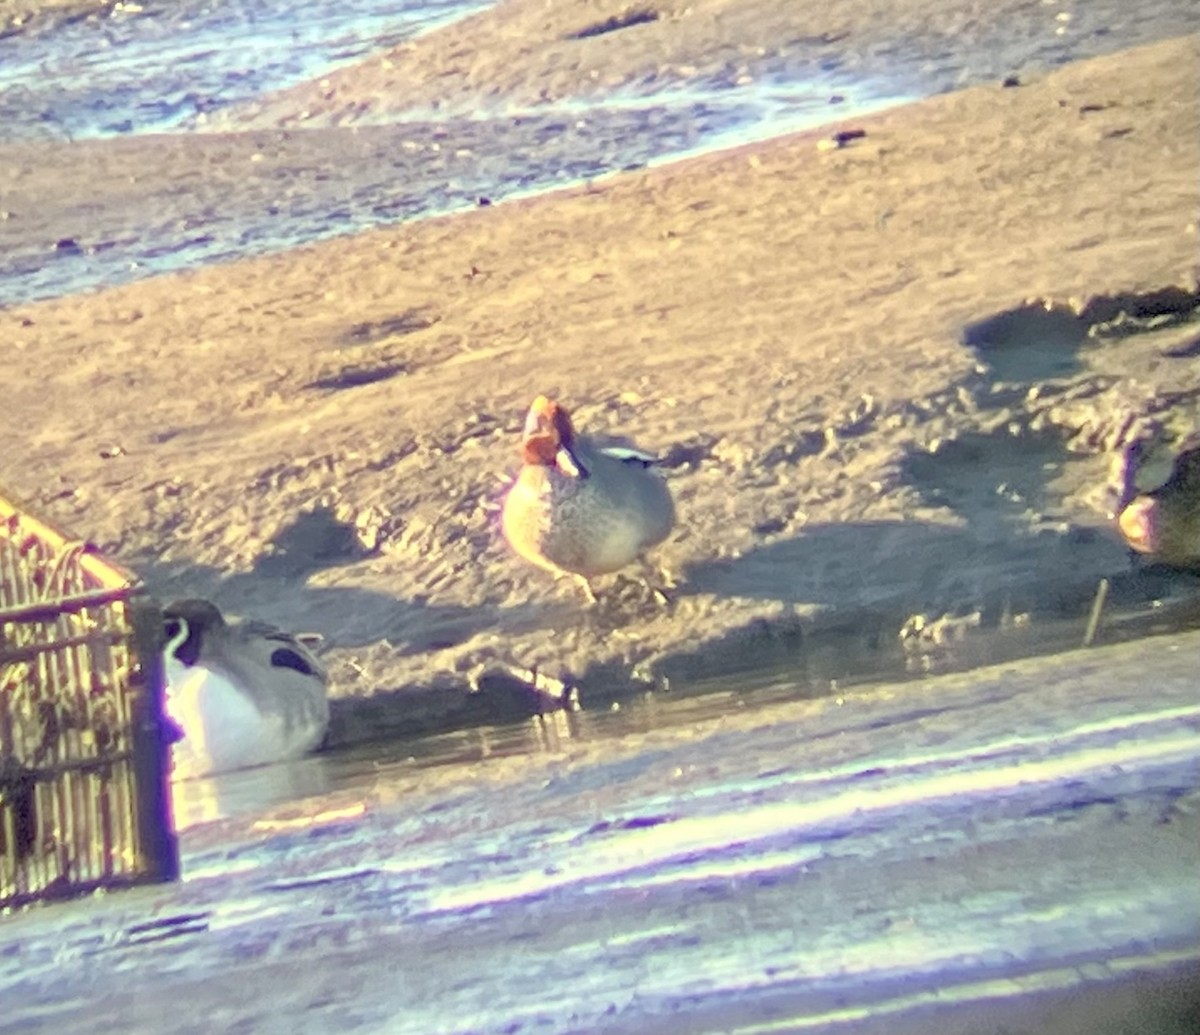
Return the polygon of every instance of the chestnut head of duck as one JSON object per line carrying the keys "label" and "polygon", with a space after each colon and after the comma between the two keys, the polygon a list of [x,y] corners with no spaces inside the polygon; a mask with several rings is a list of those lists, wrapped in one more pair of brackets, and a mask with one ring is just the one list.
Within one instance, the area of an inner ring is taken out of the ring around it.
{"label": "chestnut head of duck", "polygon": [[526,464],[554,468],[568,477],[585,479],[591,474],[581,458],[575,428],[569,412],[559,403],[544,395],[539,395],[531,405],[526,417],[521,446],[522,457]]}

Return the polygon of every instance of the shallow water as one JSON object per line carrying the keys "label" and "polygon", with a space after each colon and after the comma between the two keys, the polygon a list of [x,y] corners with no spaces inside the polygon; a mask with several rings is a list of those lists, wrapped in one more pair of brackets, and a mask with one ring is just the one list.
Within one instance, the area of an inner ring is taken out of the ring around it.
{"label": "shallow water", "polygon": [[197,185],[188,197],[168,196],[170,216],[151,206],[110,211],[81,210],[69,226],[69,243],[36,239],[6,244],[0,235],[0,304],[32,301],[219,261],[230,261],[405,220],[473,208],[479,204],[531,195],[749,139],[823,123],[832,107],[865,112],[897,102],[859,88],[855,102],[830,106],[828,91],[812,86],[787,98],[705,100],[701,94],[680,94],[677,101],[620,102],[609,108],[540,111],[502,116],[363,127],[333,149],[322,133],[290,135],[286,143],[260,143],[263,151],[286,150],[285,165],[265,173],[252,166],[235,191]]}
{"label": "shallow water", "polygon": [[[194,123],[197,117],[309,79],[491,5],[489,0],[351,0],[335,4],[298,4],[291,0],[181,0],[168,4],[125,4],[108,17],[95,16],[0,40],[0,137],[9,138],[50,137],[68,139],[174,130]],[[742,118],[773,120],[807,92],[865,82],[890,83],[893,95],[927,95],[999,77],[1030,67],[1045,67],[1200,29],[1200,13],[1193,4],[1172,0],[1132,5],[1110,0],[1079,5],[1042,0],[1006,17],[1000,24],[974,19],[955,38],[894,36],[838,48],[794,41],[783,55],[749,59],[752,76],[732,66],[681,91],[654,75],[626,90],[628,98],[665,98],[668,106],[682,111],[697,103],[731,103],[756,109]],[[618,107],[620,100],[608,98],[578,106],[584,109]],[[566,113],[577,105],[550,105]]]}
{"label": "shallow water", "polygon": [[[852,699],[834,707],[783,705],[736,717],[594,742],[560,741],[539,757],[495,752],[477,739],[483,761],[441,769],[418,763],[323,760],[330,788],[320,799],[229,823],[203,824],[184,836],[183,882],[29,911],[0,922],[0,1031],[118,1030],[443,1032],[821,1030],[871,1014],[886,1021],[935,1004],[990,1003],[1138,971],[1200,962],[1200,891],[1194,881],[1200,783],[1200,712],[1194,702],[1194,636],[1105,658],[1106,673],[1069,678],[1031,673]],[[1150,702],[1132,675],[1154,665],[1157,692]],[[164,1010],[184,999],[190,1008],[164,1025]]]}
{"label": "shallow water", "polygon": [[12,139],[47,138],[72,139],[173,130],[201,114],[256,97],[263,92],[314,77],[339,64],[347,64],[488,5],[484,0],[340,0],[337,4],[297,3],[293,0],[182,0],[166,4],[129,4],[105,17],[97,15],[38,32],[0,40],[0,135]]}
{"label": "shallow water", "polygon": [[[362,742],[347,733],[345,742],[358,745],[325,752],[297,762],[175,783],[176,826],[182,831],[212,821],[259,813],[287,802],[395,780],[419,780],[431,772],[452,772],[494,759],[542,758],[575,749],[604,752],[625,741],[720,720],[724,716],[766,713],[775,708],[827,699],[841,702],[864,687],[887,683],[900,692],[931,677],[965,673],[1029,659],[1049,657],[1086,646],[1090,609],[1060,602],[1067,612],[1056,616],[1050,608],[1019,616],[971,614],[940,624],[937,640],[881,636],[869,615],[842,615],[835,627],[811,631],[786,659],[758,657],[753,668],[729,671],[710,658],[699,666],[709,674],[668,680],[657,690],[634,695],[622,688],[610,693],[590,687],[576,707],[530,716],[525,698],[511,701],[511,722],[500,721],[506,710],[497,704],[492,723],[438,733]],[[1112,580],[1093,638],[1097,649],[1195,630],[1200,624],[1195,579],[1151,572]],[[334,701],[337,722],[347,728],[356,700]],[[890,631],[897,624],[889,616],[882,623]],[[379,723],[379,712],[372,707],[370,723]],[[399,699],[397,709],[412,707]]]}

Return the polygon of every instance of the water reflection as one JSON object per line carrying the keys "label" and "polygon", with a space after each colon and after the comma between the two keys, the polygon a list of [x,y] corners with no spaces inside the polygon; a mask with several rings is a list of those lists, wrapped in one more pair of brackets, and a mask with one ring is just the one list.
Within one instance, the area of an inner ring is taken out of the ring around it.
{"label": "water reflection", "polygon": [[[804,638],[792,659],[743,671],[726,671],[709,664],[707,676],[672,681],[668,689],[610,700],[598,693],[586,698],[590,706],[552,711],[500,725],[485,725],[408,739],[399,738],[316,755],[294,762],[173,784],[176,828],[182,831],[212,821],[267,812],[290,802],[347,794],[360,798],[426,782],[434,771],[445,770],[450,778],[465,767],[490,761],[602,752],[628,738],[641,738],[742,713],[756,714],[803,699],[832,698],[839,704],[856,687],[883,682],[916,681],[935,675],[963,672],[1079,648],[1086,620],[1079,616],[1015,621],[1008,613],[982,626],[969,615],[940,640],[886,636],[864,615],[848,625]],[[1123,601],[1104,618],[1102,642],[1110,645],[1200,627],[1200,605],[1192,594],[1162,597],[1170,583],[1134,576],[1117,581]],[[307,812],[319,812],[325,807],[317,800]]]}
{"label": "water reflection", "polygon": [[172,802],[176,829],[181,831],[200,824],[241,814],[260,812],[284,802],[326,794],[333,786],[328,758],[317,755],[296,761],[221,774],[210,777],[174,781],[172,785]]}
{"label": "water reflection", "polygon": [[[201,824],[185,836],[182,882],[27,911],[0,923],[0,999],[20,1031],[152,1031],[180,1000],[202,1021],[185,1030],[273,1030],[283,1017],[298,1031],[406,1032],[840,1030],[841,1021],[873,1015],[887,1029],[919,1006],[1027,997],[1036,988],[1072,988],[1122,972],[1200,961],[1195,873],[1200,715],[1194,694],[1196,635],[1107,652],[1096,666],[1072,659],[832,701],[791,702],[672,732],[702,707],[732,708],[737,698],[641,699],[616,709],[586,711],[239,774],[220,780],[219,808],[235,808],[282,776],[331,788],[304,803],[232,824]],[[203,801],[202,787],[179,790]]]}

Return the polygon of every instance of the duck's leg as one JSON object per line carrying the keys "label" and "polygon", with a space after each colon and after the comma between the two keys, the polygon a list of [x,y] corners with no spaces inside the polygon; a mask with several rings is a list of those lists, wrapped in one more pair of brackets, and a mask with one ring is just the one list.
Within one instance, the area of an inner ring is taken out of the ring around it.
{"label": "duck's leg", "polygon": [[668,591],[675,588],[678,583],[667,569],[653,565],[644,555],[640,560],[640,564],[642,571],[642,580],[653,599],[661,605],[667,608],[673,601],[672,595]]}
{"label": "duck's leg", "polygon": [[588,578],[580,574],[560,570],[555,573],[556,581],[560,581],[565,578],[569,578],[582,588],[584,594],[589,605],[595,605],[599,602]]}
{"label": "duck's leg", "polygon": [[594,606],[598,603],[598,599],[588,578],[582,575],[574,575],[576,581],[581,587],[589,604]]}

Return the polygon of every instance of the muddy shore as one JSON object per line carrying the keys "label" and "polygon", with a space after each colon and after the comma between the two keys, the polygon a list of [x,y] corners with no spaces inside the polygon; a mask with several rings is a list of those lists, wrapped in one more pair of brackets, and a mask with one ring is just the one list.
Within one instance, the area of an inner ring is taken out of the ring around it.
{"label": "muddy shore", "polygon": [[[1198,332],[1197,235],[1200,102],[1194,85],[1200,38],[1187,37],[1079,63],[1005,87],[996,82],[835,126],[458,215],[356,234],[287,252],[0,311],[8,346],[0,481],[140,572],[161,595],[208,594],[225,608],[324,633],[342,710],[341,742],[402,727],[416,714],[464,722],[494,693],[530,697],[523,680],[553,695],[569,684],[592,702],[710,675],[802,661],[814,629],[848,626],[850,636],[894,643],[905,628],[933,648],[956,627],[1083,614],[1099,577],[1125,578],[1129,562],[1111,527],[1110,465],[1121,444],[1149,422],[1180,433],[1197,425],[1200,373],[1187,347]],[[617,577],[597,609],[511,557],[497,537],[493,513],[526,404],[538,391],[560,394],[587,431],[628,437],[663,455],[682,524],[653,558],[677,584],[666,608]],[[326,127],[321,138],[277,129],[0,147],[8,179],[5,228],[54,241],[78,237],[83,215],[186,220],[196,204],[231,205],[265,175],[296,184],[388,128]],[[310,88],[266,101],[246,118],[278,125],[313,106]],[[377,114],[418,81],[361,78],[352,86]],[[537,58],[505,90],[559,89]],[[755,5],[701,5],[695,24],[716,26]],[[462,30],[451,27],[421,46],[434,68]],[[448,90],[489,89],[491,66],[477,63]],[[525,40],[529,5],[511,5],[511,37]],[[822,146],[838,128],[865,132],[843,148]],[[429,77],[424,57],[404,74]]]}
{"label": "muddy shore", "polygon": [[675,0],[633,5],[620,0],[576,0],[548,5],[531,0],[509,0],[374,57],[219,114],[216,125],[345,125],[436,111],[470,114],[498,110],[534,110],[549,103],[614,95],[642,96],[664,90],[825,78],[868,79],[889,70],[894,80],[909,81],[920,95],[1045,70],[1061,62],[1067,45],[1076,57],[1098,56],[1154,24],[1157,33],[1180,36],[1200,30],[1200,13],[1167,0],[1132,11],[1125,5],[1096,3],[1080,9],[1052,1],[1006,0],[990,4],[928,0],[840,0],[832,5],[780,4],[770,0]]}

